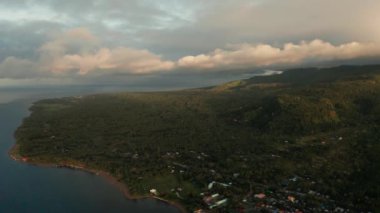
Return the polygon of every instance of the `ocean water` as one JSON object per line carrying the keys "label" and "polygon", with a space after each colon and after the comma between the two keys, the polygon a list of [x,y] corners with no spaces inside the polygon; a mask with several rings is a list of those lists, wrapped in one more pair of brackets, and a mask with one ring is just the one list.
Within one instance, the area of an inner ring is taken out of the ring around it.
{"label": "ocean water", "polygon": [[94,90],[94,88],[87,88],[66,90],[59,89],[55,90],[37,89],[14,89],[0,90],[0,213],[46,213],[74,213],[78,212],[111,213],[115,212],[134,213],[176,213],[180,211],[177,208],[157,200],[152,199],[134,200],[130,200],[126,199],[121,191],[104,178],[81,171],[59,168],[49,168],[30,165],[14,161],[9,157],[8,152],[15,142],[13,135],[15,130],[21,123],[23,118],[29,115],[28,109],[33,101],[43,98],[57,97],[98,92],[102,92],[105,90]]}

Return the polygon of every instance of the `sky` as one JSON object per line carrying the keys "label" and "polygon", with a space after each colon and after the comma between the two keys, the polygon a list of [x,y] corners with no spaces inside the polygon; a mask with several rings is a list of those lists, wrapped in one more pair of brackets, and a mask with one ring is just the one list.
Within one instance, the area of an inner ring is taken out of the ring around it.
{"label": "sky", "polygon": [[298,67],[319,66],[333,66],[343,64],[355,64],[380,63],[380,1],[376,0],[242,0],[67,0],[0,0],[0,86],[39,85],[106,84],[126,84],[134,86],[144,85],[151,86],[196,87],[240,78],[264,70],[282,70]]}

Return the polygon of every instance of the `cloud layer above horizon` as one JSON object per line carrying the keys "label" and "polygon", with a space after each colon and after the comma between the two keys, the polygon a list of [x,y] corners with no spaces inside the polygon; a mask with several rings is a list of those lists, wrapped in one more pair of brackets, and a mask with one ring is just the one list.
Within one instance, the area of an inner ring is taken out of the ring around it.
{"label": "cloud layer above horizon", "polygon": [[173,73],[194,73],[201,79],[205,73],[239,72],[237,70],[280,69],[305,66],[322,66],[328,64],[380,62],[380,13],[380,2],[375,0],[367,0],[359,2],[352,0],[338,0],[333,2],[326,0],[314,0],[310,1],[294,0],[283,1],[275,0],[212,0],[208,1],[172,0],[161,1],[145,0],[101,0],[97,1],[81,0],[68,0],[63,2],[44,0],[27,0],[13,1],[2,0],[0,7],[0,80],[17,79],[22,80],[29,79],[69,79],[69,83],[79,82],[83,79],[95,83],[117,75],[119,79],[133,76],[166,75]]}

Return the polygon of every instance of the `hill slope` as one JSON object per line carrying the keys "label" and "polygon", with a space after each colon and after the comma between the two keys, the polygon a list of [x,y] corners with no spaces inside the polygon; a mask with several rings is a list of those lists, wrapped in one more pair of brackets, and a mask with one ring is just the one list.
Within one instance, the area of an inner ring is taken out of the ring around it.
{"label": "hill slope", "polygon": [[[179,202],[191,211],[197,208],[207,209],[216,202],[207,195],[218,193],[218,200],[229,199],[222,205],[215,208],[217,212],[232,212],[244,209],[248,211],[284,209],[290,211],[298,209],[308,212],[342,208],[354,211],[380,211],[380,181],[380,66],[365,66],[357,67],[344,66],[336,68],[291,70],[280,75],[260,77],[234,82],[206,89],[188,90],[173,92],[108,94],[45,100],[35,103],[31,109],[32,113],[23,123],[16,133],[19,154],[32,162],[46,162],[60,164],[78,164],[107,171],[128,185],[132,193],[140,195],[148,194],[151,188],[157,189],[161,197]],[[260,199],[260,193],[264,193],[266,197]]]}

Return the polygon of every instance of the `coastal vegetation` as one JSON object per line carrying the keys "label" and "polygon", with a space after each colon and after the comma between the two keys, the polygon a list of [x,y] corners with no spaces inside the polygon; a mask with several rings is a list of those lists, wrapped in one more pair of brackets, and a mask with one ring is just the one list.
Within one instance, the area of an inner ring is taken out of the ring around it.
{"label": "coastal vegetation", "polygon": [[177,202],[191,212],[197,209],[218,212],[231,212],[272,211],[277,210],[313,212],[326,211],[380,211],[380,66],[340,66],[340,67],[320,69],[316,68],[289,70],[280,75],[260,76],[212,87],[168,92],[122,93],[90,95],[37,101],[30,109],[31,114],[16,131],[17,154],[29,162],[62,165],[79,165],[87,168],[105,171],[127,185],[132,195],[151,195]]}

